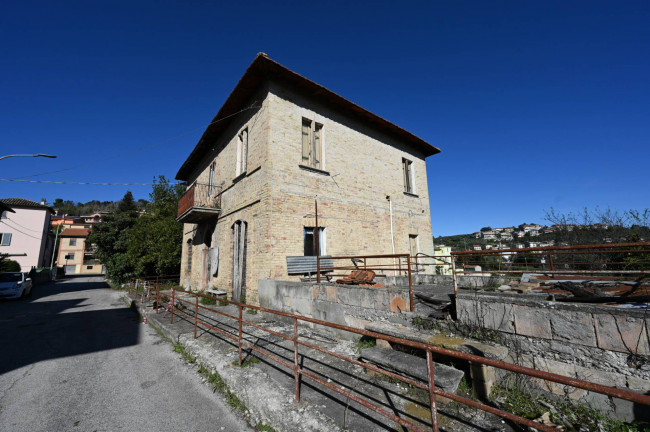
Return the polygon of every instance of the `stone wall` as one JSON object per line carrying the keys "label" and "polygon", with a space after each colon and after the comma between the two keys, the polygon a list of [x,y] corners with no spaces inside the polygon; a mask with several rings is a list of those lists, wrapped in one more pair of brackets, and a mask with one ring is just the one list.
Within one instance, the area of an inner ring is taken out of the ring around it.
{"label": "stone wall", "polygon": [[[605,306],[547,301],[545,295],[520,295],[501,293],[459,293],[456,299],[457,317],[459,323],[469,328],[480,328],[494,331],[494,337],[509,349],[508,361],[537,369],[586,380],[604,385],[628,389],[639,393],[650,394],[650,314],[646,311]],[[612,412],[620,418],[648,418],[639,416],[646,408],[616,399],[611,401],[602,395],[546,382],[538,382],[543,389],[576,399],[580,399]]]}
{"label": "stone wall", "polygon": [[[306,282],[298,282],[267,279],[259,281],[258,292],[260,305],[267,308],[300,315],[334,323],[363,329],[367,323],[381,321],[403,322],[411,314],[399,312],[408,311],[408,290],[393,288],[378,288],[329,284],[317,284]],[[322,327],[322,330],[335,333],[339,336],[354,338],[359,336]]]}

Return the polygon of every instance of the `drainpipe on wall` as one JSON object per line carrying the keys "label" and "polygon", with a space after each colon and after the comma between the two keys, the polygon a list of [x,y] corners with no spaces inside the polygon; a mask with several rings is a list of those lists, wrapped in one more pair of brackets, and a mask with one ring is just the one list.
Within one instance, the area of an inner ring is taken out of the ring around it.
{"label": "drainpipe on wall", "polygon": [[[392,250],[392,254],[395,255],[395,245],[394,238],[393,219],[392,202],[389,194],[386,197],[389,203],[390,222],[391,236]],[[396,267],[396,261],[394,257],[393,258],[393,263],[395,269]],[[394,276],[397,276],[397,272],[398,271],[394,270]]]}

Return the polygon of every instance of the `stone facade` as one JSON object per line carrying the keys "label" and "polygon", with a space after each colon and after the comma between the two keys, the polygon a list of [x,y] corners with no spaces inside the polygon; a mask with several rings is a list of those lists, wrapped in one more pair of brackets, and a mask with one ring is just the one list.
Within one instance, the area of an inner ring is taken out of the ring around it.
{"label": "stone facade", "polygon": [[[279,80],[264,80],[243,106],[256,106],[240,114],[210,142],[212,148],[183,180],[208,184],[210,165],[216,161],[216,185],[223,187],[221,213],[215,219],[197,224],[185,224],[180,284],[193,289],[206,289],[210,286],[232,293],[233,275],[233,224],[240,220],[246,224],[245,297],[248,303],[258,304],[257,285],[260,279],[298,280],[298,276],[288,276],[286,256],[303,256],[305,228],[315,226],[315,200],[318,204],[319,227],[324,228],[323,253],[332,256],[388,254],[396,253],[408,254],[416,243],[419,252],[432,255],[433,249],[425,157],[438,151],[430,145],[429,152],[377,127],[345,114],[328,102]],[[322,153],[320,167],[316,169],[302,164],[302,126],[305,119],[322,125],[321,136]],[[237,177],[238,135],[244,130],[248,133],[246,173]],[[215,277],[205,275],[210,248],[218,248],[218,270]],[[410,160],[413,180],[412,193],[404,193],[403,159]],[[393,224],[391,237],[391,204]]]}

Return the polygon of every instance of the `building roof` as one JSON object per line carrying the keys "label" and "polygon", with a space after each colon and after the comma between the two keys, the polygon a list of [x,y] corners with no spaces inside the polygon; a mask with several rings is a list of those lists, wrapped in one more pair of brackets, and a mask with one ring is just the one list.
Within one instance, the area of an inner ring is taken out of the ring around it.
{"label": "building roof", "polygon": [[46,210],[53,214],[56,213],[52,207],[45,205],[43,205],[37,202],[22,198],[6,198],[4,199],[0,199],[0,202],[12,208],[30,208]]}
{"label": "building roof", "polygon": [[68,228],[61,232],[60,237],[87,237],[89,234],[89,229],[79,228]]}
{"label": "building roof", "polygon": [[224,131],[235,118],[234,114],[246,108],[246,104],[263,83],[270,79],[297,89],[303,94],[316,98],[327,105],[380,131],[397,138],[428,156],[438,154],[440,150],[413,134],[344,98],[324,87],[294,72],[269,58],[265,53],[259,53],[244,74],[208,127],[195,147],[181,167],[176,175],[176,180],[188,180],[194,166],[200,162],[205,155],[212,147],[212,142]]}
{"label": "building roof", "polygon": [[9,205],[5,204],[1,201],[0,202],[0,212],[4,212],[5,211],[13,213],[15,213],[15,212]]}

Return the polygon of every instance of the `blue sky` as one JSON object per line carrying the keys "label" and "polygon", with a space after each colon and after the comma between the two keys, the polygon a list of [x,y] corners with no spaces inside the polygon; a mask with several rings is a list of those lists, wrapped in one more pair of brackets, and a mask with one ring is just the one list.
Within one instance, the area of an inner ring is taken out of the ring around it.
{"label": "blue sky", "polygon": [[[551,207],[564,213],[597,206],[622,210],[650,207],[650,191],[647,170],[650,150],[650,2],[469,1],[439,2],[208,2],[34,1],[0,1],[0,155],[19,153],[52,153],[58,159],[16,158],[0,160],[0,177],[47,181],[149,183],[160,174],[172,178],[255,55],[260,52],[425,139],[443,151],[427,160],[433,228],[435,236],[476,231],[485,225],[504,226],[526,222],[543,222],[544,212]],[[151,186],[98,186],[0,182],[0,197],[22,197],[31,199],[118,200],[130,189],[137,198],[147,198]]]}

